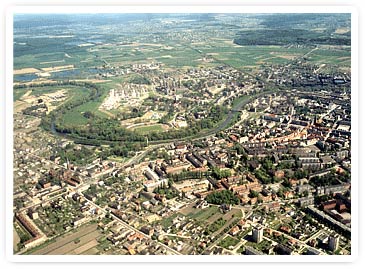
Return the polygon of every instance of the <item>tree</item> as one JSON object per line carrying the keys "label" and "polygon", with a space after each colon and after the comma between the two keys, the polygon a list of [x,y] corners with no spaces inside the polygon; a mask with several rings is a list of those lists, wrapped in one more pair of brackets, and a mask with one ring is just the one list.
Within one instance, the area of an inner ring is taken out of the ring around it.
{"label": "tree", "polygon": [[249,193],[250,198],[254,198],[259,196],[259,193],[258,192],[251,189],[250,190],[250,195]]}
{"label": "tree", "polygon": [[228,190],[224,190],[219,192],[214,192],[210,194],[206,197],[206,201],[209,203],[220,205],[223,204],[239,204],[239,200],[238,197],[236,197],[232,191]]}
{"label": "tree", "polygon": [[214,168],[211,170],[213,170],[211,175],[216,179],[219,179],[217,180],[231,176],[231,174],[230,170],[225,170],[218,168]]}

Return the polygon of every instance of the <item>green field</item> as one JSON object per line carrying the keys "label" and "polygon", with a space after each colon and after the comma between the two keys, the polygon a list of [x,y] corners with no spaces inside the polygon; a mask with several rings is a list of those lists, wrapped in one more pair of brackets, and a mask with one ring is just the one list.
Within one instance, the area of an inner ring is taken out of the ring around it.
{"label": "green field", "polygon": [[228,235],[224,238],[224,239],[220,241],[218,245],[222,247],[227,249],[232,246],[234,247],[235,246],[240,242],[239,240]]}
{"label": "green field", "polygon": [[[82,115],[87,111],[93,112],[96,115],[103,118],[107,118],[109,116],[104,113],[98,110],[98,109],[102,102],[102,97],[100,100],[96,101],[91,101],[76,107],[71,110],[66,112],[63,117],[63,121],[64,120],[66,124],[77,125],[87,124],[87,119]],[[88,91],[86,90],[84,88],[80,97],[80,91],[74,91],[72,97],[71,96],[72,99],[77,98],[81,98],[88,95]]]}
{"label": "green field", "polygon": [[221,213],[219,211],[218,207],[214,206],[210,206],[210,207],[203,209],[196,209],[188,214],[187,216],[191,218],[195,219],[199,221],[205,221],[210,217],[213,215],[217,214],[221,215]]}
{"label": "green field", "polygon": [[134,128],[134,132],[135,131],[141,134],[146,134],[152,132],[162,132],[164,131],[163,127],[159,124],[154,124],[156,125],[143,126]]}
{"label": "green field", "polygon": [[318,64],[337,65],[350,67],[351,65],[351,53],[350,49],[345,49],[341,50],[337,49],[319,49],[314,51],[309,55],[308,56],[308,60],[311,62]]}
{"label": "green field", "polygon": [[183,214],[177,213],[174,214],[166,218],[163,218],[160,223],[164,228],[167,228],[172,226],[173,222],[174,219],[179,216],[183,216],[181,215]]}
{"label": "green field", "polygon": [[42,95],[51,93],[56,92],[63,89],[66,89],[66,87],[58,86],[47,86],[45,87],[40,87],[22,88],[17,88],[13,89],[13,100],[15,101],[20,99],[24,94],[30,90],[32,91],[31,96],[35,96],[37,97]]}
{"label": "green field", "polygon": [[13,94],[13,101],[17,101],[18,100],[24,95],[27,90],[25,89],[14,89]]}
{"label": "green field", "polygon": [[288,48],[280,46],[238,46],[234,44],[220,42],[212,43],[198,48],[203,52],[216,60],[236,68],[246,70],[254,69],[263,64],[284,64],[297,57],[301,57],[311,50],[308,48]]}

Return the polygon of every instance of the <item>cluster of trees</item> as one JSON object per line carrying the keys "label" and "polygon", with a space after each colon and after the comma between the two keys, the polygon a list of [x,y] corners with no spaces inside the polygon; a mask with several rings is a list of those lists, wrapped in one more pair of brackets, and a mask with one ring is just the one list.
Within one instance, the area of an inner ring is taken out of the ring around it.
{"label": "cluster of trees", "polygon": [[89,187],[84,193],[88,195],[95,196],[97,192],[97,185],[95,184],[91,184]]}
{"label": "cluster of trees", "polygon": [[85,95],[73,98],[57,108],[44,117],[42,119],[40,126],[46,130],[51,130],[53,129],[61,133],[70,133],[70,134],[74,132],[73,128],[69,127],[63,119],[65,113],[77,107],[89,102],[98,100],[100,97],[103,91],[98,85],[86,82],[64,81],[59,82],[50,84],[46,83],[41,85],[42,87],[49,86],[60,86],[60,85],[64,86],[68,85],[69,86],[77,86],[84,87],[89,91],[89,95]]}
{"label": "cluster of trees", "polygon": [[134,108],[131,111],[127,112],[120,112],[117,114],[117,118],[120,120],[124,120],[128,119],[137,118],[143,116],[146,111],[140,109]]}
{"label": "cluster of trees", "polygon": [[225,225],[226,221],[227,220],[225,220],[221,217],[218,219],[213,223],[206,228],[204,232],[205,235],[208,235],[218,230]]}
{"label": "cluster of trees", "polygon": [[100,141],[114,141],[133,142],[137,141],[141,142],[145,141],[145,137],[127,129],[121,126],[118,120],[114,119],[107,119],[95,118],[90,124],[81,126],[69,125],[64,124],[64,122],[56,122],[55,127],[56,131],[60,133],[69,135],[70,137],[77,138]]}
{"label": "cluster of trees", "polygon": [[171,199],[178,196],[179,192],[178,191],[174,189],[164,185],[165,186],[160,186],[155,189],[154,192],[154,193],[162,195],[165,195],[166,199]]}
{"label": "cluster of trees", "polygon": [[43,102],[42,104],[38,104],[33,106],[28,107],[23,110],[23,114],[33,116],[42,116],[46,115],[46,111],[43,111],[40,113],[36,110],[41,109],[47,109],[47,107]]}
{"label": "cluster of trees", "polygon": [[342,35],[344,36],[333,37],[329,34],[320,33],[312,31],[301,29],[263,29],[253,31],[249,30],[241,31],[236,35],[238,36],[234,39],[234,43],[240,45],[282,45],[293,44],[312,45],[319,44],[336,45],[351,45],[351,40],[348,36]]}
{"label": "cluster of trees", "polygon": [[61,148],[61,147],[56,149],[57,153],[58,156],[61,157],[61,162],[67,162],[68,159],[71,163],[78,165],[83,165],[87,164],[89,159],[94,155],[94,152],[86,147],[82,146],[79,148],[75,148],[75,146],[71,144],[68,144],[65,148]]}
{"label": "cluster of trees", "polygon": [[175,182],[184,180],[189,179],[200,179],[209,175],[209,173],[208,172],[194,171],[183,171],[183,172],[176,174],[170,174],[169,177],[171,179]]}
{"label": "cluster of trees", "polygon": [[138,84],[151,85],[151,82],[147,77],[139,75],[137,75],[133,76],[133,77],[129,79],[129,83]]}
{"label": "cluster of trees", "polygon": [[264,184],[268,184],[275,183],[275,181],[274,177],[269,176],[262,168],[259,169],[254,172],[255,177],[256,177]]}
{"label": "cluster of trees", "polygon": [[226,178],[231,176],[231,171],[226,169],[223,169],[225,170],[215,167],[213,168],[212,169],[211,176],[218,180],[223,179],[221,178]]}
{"label": "cluster of trees", "polygon": [[122,143],[115,143],[110,143],[110,147],[106,148],[102,148],[102,149],[99,153],[99,157],[104,160],[111,156],[126,157],[130,157],[130,152],[133,152],[141,150],[144,147],[145,143],[126,143],[128,142]]}
{"label": "cluster of trees", "polygon": [[330,198],[331,200],[331,196],[326,194],[320,196],[316,196],[314,197],[315,201],[316,204],[320,204],[320,203],[328,201]]}
{"label": "cluster of trees", "polygon": [[286,187],[282,187],[284,188],[280,188],[277,192],[276,194],[280,197],[282,198],[286,198],[285,197],[284,193],[288,191],[290,191],[290,189]]}
{"label": "cluster of trees", "polygon": [[296,179],[300,179],[308,177],[309,173],[307,170],[301,169],[297,169],[294,173],[293,177]]}
{"label": "cluster of trees", "polygon": [[235,196],[233,192],[229,190],[225,190],[218,192],[214,192],[210,194],[206,197],[206,201],[209,203],[220,205],[223,204],[239,204],[239,198]]}
{"label": "cluster of trees", "polygon": [[32,235],[24,229],[18,228],[16,228],[18,234],[20,239],[20,245],[18,245],[22,247],[25,242],[31,239],[32,239]]}
{"label": "cluster of trees", "polygon": [[242,155],[244,155],[245,159],[247,159],[247,155],[242,145],[238,143],[235,143],[232,149],[235,150],[236,150],[237,154]]}
{"label": "cluster of trees", "polygon": [[250,190],[249,197],[251,198],[255,198],[256,196],[256,199],[259,195],[259,192],[255,191],[251,189]]}
{"label": "cluster of trees", "polygon": [[317,187],[318,186],[326,186],[335,185],[340,183],[338,180],[337,176],[334,174],[330,173],[325,175],[318,177],[320,176],[316,176],[312,178],[311,177],[310,184]]}
{"label": "cluster of trees", "polygon": [[[52,128],[59,133],[65,134],[75,139],[80,143],[84,143],[96,145],[104,141],[142,142],[146,140],[146,137],[120,126],[119,120],[113,119],[102,119],[92,112],[85,112],[83,116],[90,120],[89,124],[81,126],[67,124],[63,119],[63,115],[68,111],[72,110],[76,107],[91,101],[97,100],[100,96],[101,89],[96,85],[88,83],[79,84],[69,82],[70,85],[86,86],[89,90],[89,95],[72,99],[53,111],[42,119],[41,125],[44,129],[51,130]],[[198,121],[189,121],[189,128],[184,128],[177,130],[173,130],[166,132],[152,132],[146,135],[150,141],[155,141],[173,139],[178,139],[195,135],[204,129],[213,128],[228,112],[227,107],[217,106],[213,106],[210,110],[208,118]],[[130,113],[132,115],[126,115],[127,119],[130,116],[139,116],[142,112],[137,110]],[[118,151],[115,155],[125,155],[125,151]]]}
{"label": "cluster of trees", "polygon": [[162,124],[166,124],[170,121],[171,121],[174,114],[174,112],[173,108],[169,110],[168,113],[161,117],[158,122]]}
{"label": "cluster of trees", "polygon": [[[178,130],[171,130],[167,132],[152,132],[148,134],[149,141],[155,141],[173,139],[178,139],[186,137],[193,136],[199,133],[204,130],[214,128],[217,124],[219,122],[229,113],[229,108],[222,106],[214,106],[210,109],[207,117],[198,121],[194,119],[188,119],[188,123],[189,127],[185,128],[182,128]],[[165,118],[160,120],[161,123],[165,122],[170,117],[168,116]]]}

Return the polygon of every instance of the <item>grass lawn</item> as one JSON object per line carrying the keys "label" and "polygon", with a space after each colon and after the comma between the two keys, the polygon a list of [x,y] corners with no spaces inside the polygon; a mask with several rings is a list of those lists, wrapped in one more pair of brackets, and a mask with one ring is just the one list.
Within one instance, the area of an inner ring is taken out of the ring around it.
{"label": "grass lawn", "polygon": [[129,160],[130,158],[121,157],[117,156],[111,156],[107,158],[109,159],[108,160],[119,162],[123,163]]}
{"label": "grass lawn", "polygon": [[26,93],[27,89],[14,89],[13,94],[13,101],[17,101],[18,100]]}
{"label": "grass lawn", "polygon": [[222,247],[227,249],[232,246],[236,246],[239,242],[239,240],[230,236],[231,235],[227,235],[224,239],[220,241],[218,245]]}
{"label": "grass lawn", "polygon": [[171,227],[172,223],[173,225],[173,221],[176,217],[180,216],[184,216],[183,215],[179,213],[176,213],[168,217],[161,220],[160,224],[165,228]]}
{"label": "grass lawn", "polygon": [[152,132],[162,132],[164,131],[163,127],[159,124],[154,124],[156,125],[143,126],[134,128],[134,132],[135,131],[141,134],[146,134]]}
{"label": "grass lawn", "polygon": [[212,206],[209,207],[204,209],[196,209],[187,215],[189,217],[195,219],[199,221],[202,220],[207,221],[210,216],[217,214],[221,215],[221,213],[219,211],[218,207]]}
{"label": "grass lawn", "polygon": [[233,100],[232,105],[232,107],[236,106],[236,105],[245,100],[251,97],[247,95],[243,95]]}
{"label": "grass lawn", "polygon": [[[63,116],[63,120],[68,124],[73,125],[82,125],[87,123],[88,119],[83,116],[83,113],[87,111],[93,112],[96,115],[103,118],[107,118],[110,117],[106,114],[98,110],[99,107],[102,101],[91,101],[86,103],[79,106],[75,107],[71,110],[66,112]],[[89,95],[88,91],[84,88],[76,88],[75,91],[73,89],[71,100],[78,98],[84,98],[82,97]]]}
{"label": "grass lawn", "polygon": [[305,48],[286,48],[279,46],[237,46],[233,44],[230,44],[218,42],[219,43],[213,43],[211,47],[207,48],[200,48],[205,53],[215,53],[212,57],[219,61],[220,61],[239,69],[256,68],[261,64],[282,64],[286,63],[296,57],[300,57],[306,53],[311,49]]}
{"label": "grass lawn", "polygon": [[75,89],[77,90],[80,89],[80,90],[83,89],[79,87],[61,86],[46,86],[45,87],[41,87],[21,88],[17,88],[13,90],[13,100],[15,101],[19,99],[27,92],[31,90],[31,96],[35,96],[37,97],[42,95],[56,92],[60,90],[64,89],[72,91]]}

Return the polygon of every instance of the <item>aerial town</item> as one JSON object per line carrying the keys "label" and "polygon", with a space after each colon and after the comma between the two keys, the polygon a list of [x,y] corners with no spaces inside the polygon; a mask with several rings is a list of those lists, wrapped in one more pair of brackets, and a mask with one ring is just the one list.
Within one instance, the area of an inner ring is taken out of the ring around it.
{"label": "aerial town", "polygon": [[[95,18],[95,26],[77,31],[78,18],[70,18],[70,26],[61,23],[49,28],[40,39],[45,45],[37,48],[22,24],[35,20],[29,15],[14,17],[14,97],[13,200],[14,254],[31,255],[351,255],[351,75],[350,16],[345,14],[331,14],[322,18],[288,17],[288,21],[300,20],[292,24],[286,41],[261,39],[263,30],[268,38],[289,25],[270,30],[267,25],[285,15],[259,16],[232,16],[220,14],[210,17],[183,16],[153,17],[147,24],[139,16],[119,23],[129,26],[120,30]],[[251,26],[256,36],[248,40],[242,22]],[[306,26],[318,29],[313,31],[300,29],[301,37],[296,37],[293,28]],[[110,15],[110,23],[118,23],[118,15]],[[338,16],[336,26],[332,16]]]}

